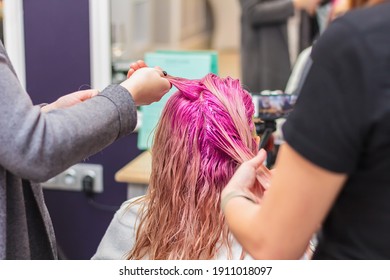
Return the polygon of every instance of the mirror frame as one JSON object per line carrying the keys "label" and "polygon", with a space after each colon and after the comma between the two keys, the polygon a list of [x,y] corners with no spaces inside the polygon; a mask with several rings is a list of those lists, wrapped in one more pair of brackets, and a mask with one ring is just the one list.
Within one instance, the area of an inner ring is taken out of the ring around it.
{"label": "mirror frame", "polygon": [[[110,0],[89,0],[90,57],[91,87],[101,90],[111,83],[111,68],[110,45],[110,19],[109,14],[110,4]],[[5,47],[14,67],[22,86],[26,89],[25,52],[23,6],[23,0],[3,0],[4,26],[4,41]]]}
{"label": "mirror frame", "polygon": [[103,90],[107,86],[112,83],[111,62],[111,56],[110,21],[110,0],[89,0],[89,13],[90,47],[90,61],[91,83],[91,87],[99,90]]}
{"label": "mirror frame", "polygon": [[3,0],[3,12],[4,20],[3,24],[4,30],[4,43],[9,57],[12,62],[21,84],[26,89],[25,57],[24,27],[23,10],[23,0]]}

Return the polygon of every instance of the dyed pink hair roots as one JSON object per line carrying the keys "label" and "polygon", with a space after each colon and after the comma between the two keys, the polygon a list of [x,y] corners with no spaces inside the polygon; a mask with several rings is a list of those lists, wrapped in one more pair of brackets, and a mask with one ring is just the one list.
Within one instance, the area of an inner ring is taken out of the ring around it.
{"label": "dyed pink hair roots", "polygon": [[[127,257],[131,259],[214,259],[221,245],[227,248],[231,259],[231,240],[229,231],[219,205],[221,192],[241,163],[253,157],[258,152],[253,121],[254,108],[250,94],[242,88],[239,81],[229,77],[221,78],[211,73],[199,80],[190,80],[179,78],[169,78],[171,83],[178,89],[167,101],[155,133],[152,149],[152,170],[149,187],[142,204],[135,245]],[[259,183],[257,192],[261,195],[264,190]],[[264,168],[264,178],[266,179],[268,170]]]}

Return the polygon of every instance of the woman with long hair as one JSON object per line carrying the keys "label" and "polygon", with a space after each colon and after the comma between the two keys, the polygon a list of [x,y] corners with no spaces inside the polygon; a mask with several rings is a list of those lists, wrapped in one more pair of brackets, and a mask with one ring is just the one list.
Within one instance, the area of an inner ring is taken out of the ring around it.
{"label": "woman with long hair", "polygon": [[[221,78],[211,73],[199,80],[189,80],[180,78],[168,77],[169,81],[179,90],[168,99],[156,130],[152,147],[152,170],[148,190],[144,196],[125,202],[112,221],[93,259],[236,259],[245,258],[245,253],[230,233],[220,207],[221,192],[241,163],[252,158],[257,154],[258,146],[253,120],[254,108],[250,94],[242,88],[239,81],[229,77]],[[270,177],[269,170],[264,166],[252,193],[247,199],[258,201],[262,197]]]}

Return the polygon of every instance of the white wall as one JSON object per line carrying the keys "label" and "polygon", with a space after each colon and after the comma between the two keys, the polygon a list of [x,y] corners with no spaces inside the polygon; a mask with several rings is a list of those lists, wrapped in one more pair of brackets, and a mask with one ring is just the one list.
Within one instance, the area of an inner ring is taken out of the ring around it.
{"label": "white wall", "polygon": [[214,30],[212,40],[212,48],[219,50],[228,50],[232,49],[235,50],[239,49],[240,45],[240,13],[241,15],[239,0],[208,0],[210,4],[213,16]]}
{"label": "white wall", "polygon": [[25,55],[24,32],[23,9],[23,0],[3,0],[3,9],[4,21],[3,25],[4,29],[4,39],[5,47],[12,62],[21,84],[25,89],[26,82],[25,63]]}
{"label": "white wall", "polygon": [[117,57],[119,60],[136,59],[142,57],[144,52],[161,48],[180,49],[203,48],[207,48],[207,40],[209,35],[206,29],[206,0],[111,0],[111,30],[112,34],[111,38],[114,43],[114,61]]}

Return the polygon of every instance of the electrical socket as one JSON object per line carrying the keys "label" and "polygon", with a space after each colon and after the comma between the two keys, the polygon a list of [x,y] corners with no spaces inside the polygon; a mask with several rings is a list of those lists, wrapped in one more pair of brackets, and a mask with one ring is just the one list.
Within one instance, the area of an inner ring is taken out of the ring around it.
{"label": "electrical socket", "polygon": [[103,166],[98,164],[80,163],[72,166],[63,172],[41,184],[46,189],[51,189],[71,191],[83,191],[83,179],[87,176],[91,176],[94,182],[93,189],[94,193],[103,193]]}

